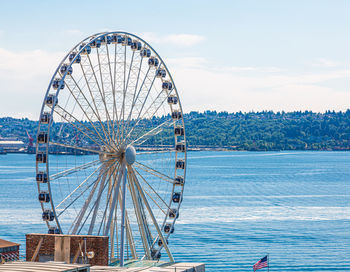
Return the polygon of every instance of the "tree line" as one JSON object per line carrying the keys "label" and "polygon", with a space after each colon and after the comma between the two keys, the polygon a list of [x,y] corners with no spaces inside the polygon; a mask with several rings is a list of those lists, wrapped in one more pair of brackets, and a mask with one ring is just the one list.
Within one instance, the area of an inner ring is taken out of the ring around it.
{"label": "tree line", "polygon": [[[232,150],[264,151],[281,150],[350,150],[350,110],[337,112],[333,111],[327,111],[324,113],[317,113],[310,111],[278,112],[268,111],[242,113],[238,112],[233,113],[212,111],[198,112],[191,112],[184,115],[187,141],[189,147],[198,148],[224,148]],[[0,119],[0,137],[9,138],[15,138],[28,144],[29,140],[26,131],[35,138],[38,122],[30,120],[26,118],[20,119],[6,117]],[[171,144],[174,138],[167,136],[162,139],[162,144]],[[165,117],[158,117],[159,121],[154,123],[161,123]],[[156,137],[152,143],[157,144]],[[160,133],[158,139],[162,138]]]}

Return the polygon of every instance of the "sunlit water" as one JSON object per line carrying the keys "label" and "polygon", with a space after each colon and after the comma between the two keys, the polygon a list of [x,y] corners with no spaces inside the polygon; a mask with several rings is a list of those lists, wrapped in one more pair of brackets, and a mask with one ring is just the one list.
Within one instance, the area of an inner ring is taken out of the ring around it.
{"label": "sunlit water", "polygon": [[[175,229],[175,233],[170,240],[170,246],[177,261],[206,263],[207,271],[252,271],[252,265],[265,254],[270,253],[270,271],[350,271],[350,153],[343,152],[191,152],[188,159],[188,172],[183,203]],[[40,206],[37,200],[37,191],[34,179],[34,155],[9,154],[0,156],[0,238],[21,243],[23,254],[25,245],[25,233],[36,232],[47,232],[46,225],[42,222]]]}

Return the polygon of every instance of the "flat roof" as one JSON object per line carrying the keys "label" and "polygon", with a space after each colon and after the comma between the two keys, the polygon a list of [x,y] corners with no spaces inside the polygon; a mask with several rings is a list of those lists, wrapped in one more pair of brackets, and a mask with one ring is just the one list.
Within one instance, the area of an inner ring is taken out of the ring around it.
{"label": "flat roof", "polygon": [[3,248],[15,246],[20,246],[20,244],[12,242],[6,240],[0,239],[0,248]]}
{"label": "flat roof", "polygon": [[5,141],[7,140],[3,141],[5,140],[0,140],[0,145],[11,144],[19,144],[23,145],[25,143],[22,141]]}

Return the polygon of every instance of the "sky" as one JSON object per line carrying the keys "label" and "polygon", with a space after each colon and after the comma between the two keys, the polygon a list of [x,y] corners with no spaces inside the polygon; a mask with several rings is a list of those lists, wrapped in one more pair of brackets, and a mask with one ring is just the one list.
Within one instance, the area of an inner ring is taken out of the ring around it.
{"label": "sky", "polygon": [[105,0],[93,1],[25,1],[1,1],[0,14],[0,116],[27,117],[34,120],[38,119],[42,102],[49,82],[57,66],[66,53],[83,38],[100,31],[127,31],[138,35],[148,41],[164,60],[173,76],[185,112],[210,110],[234,112],[239,111],[245,112],[266,110],[281,111],[310,110],[318,112],[329,110],[347,110],[350,106],[350,1],[331,0],[327,1],[280,0],[182,1],[109,1]]}

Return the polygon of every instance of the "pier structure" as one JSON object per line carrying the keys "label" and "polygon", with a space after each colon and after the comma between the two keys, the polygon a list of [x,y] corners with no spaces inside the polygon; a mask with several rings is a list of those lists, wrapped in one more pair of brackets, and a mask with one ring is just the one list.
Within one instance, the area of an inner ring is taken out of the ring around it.
{"label": "pier structure", "polygon": [[151,266],[149,267],[123,267],[101,266],[91,266],[88,264],[67,264],[59,262],[24,262],[16,261],[0,265],[0,272],[9,272],[7,271],[16,272],[21,272],[25,271],[32,272],[48,272],[46,271],[55,272],[110,272],[175,272],[205,272],[205,265],[202,263],[176,263],[169,265],[165,264],[164,266],[158,267]]}
{"label": "pier structure", "polygon": [[107,271],[134,272],[138,271],[149,272],[205,272],[205,265],[202,263],[183,263],[169,262],[157,260],[145,260],[131,259],[126,261],[122,268],[116,260],[109,260],[109,236],[79,235],[47,234],[26,234],[26,262],[11,262],[4,265],[0,266],[0,271],[85,271],[100,272]]}
{"label": "pier structure", "polygon": [[105,266],[109,264],[108,255],[108,247],[109,238],[106,236],[80,235],[47,234],[26,234],[26,261],[31,262],[49,262],[47,261],[63,262],[67,264],[76,263],[88,263],[91,265],[100,265]]}

